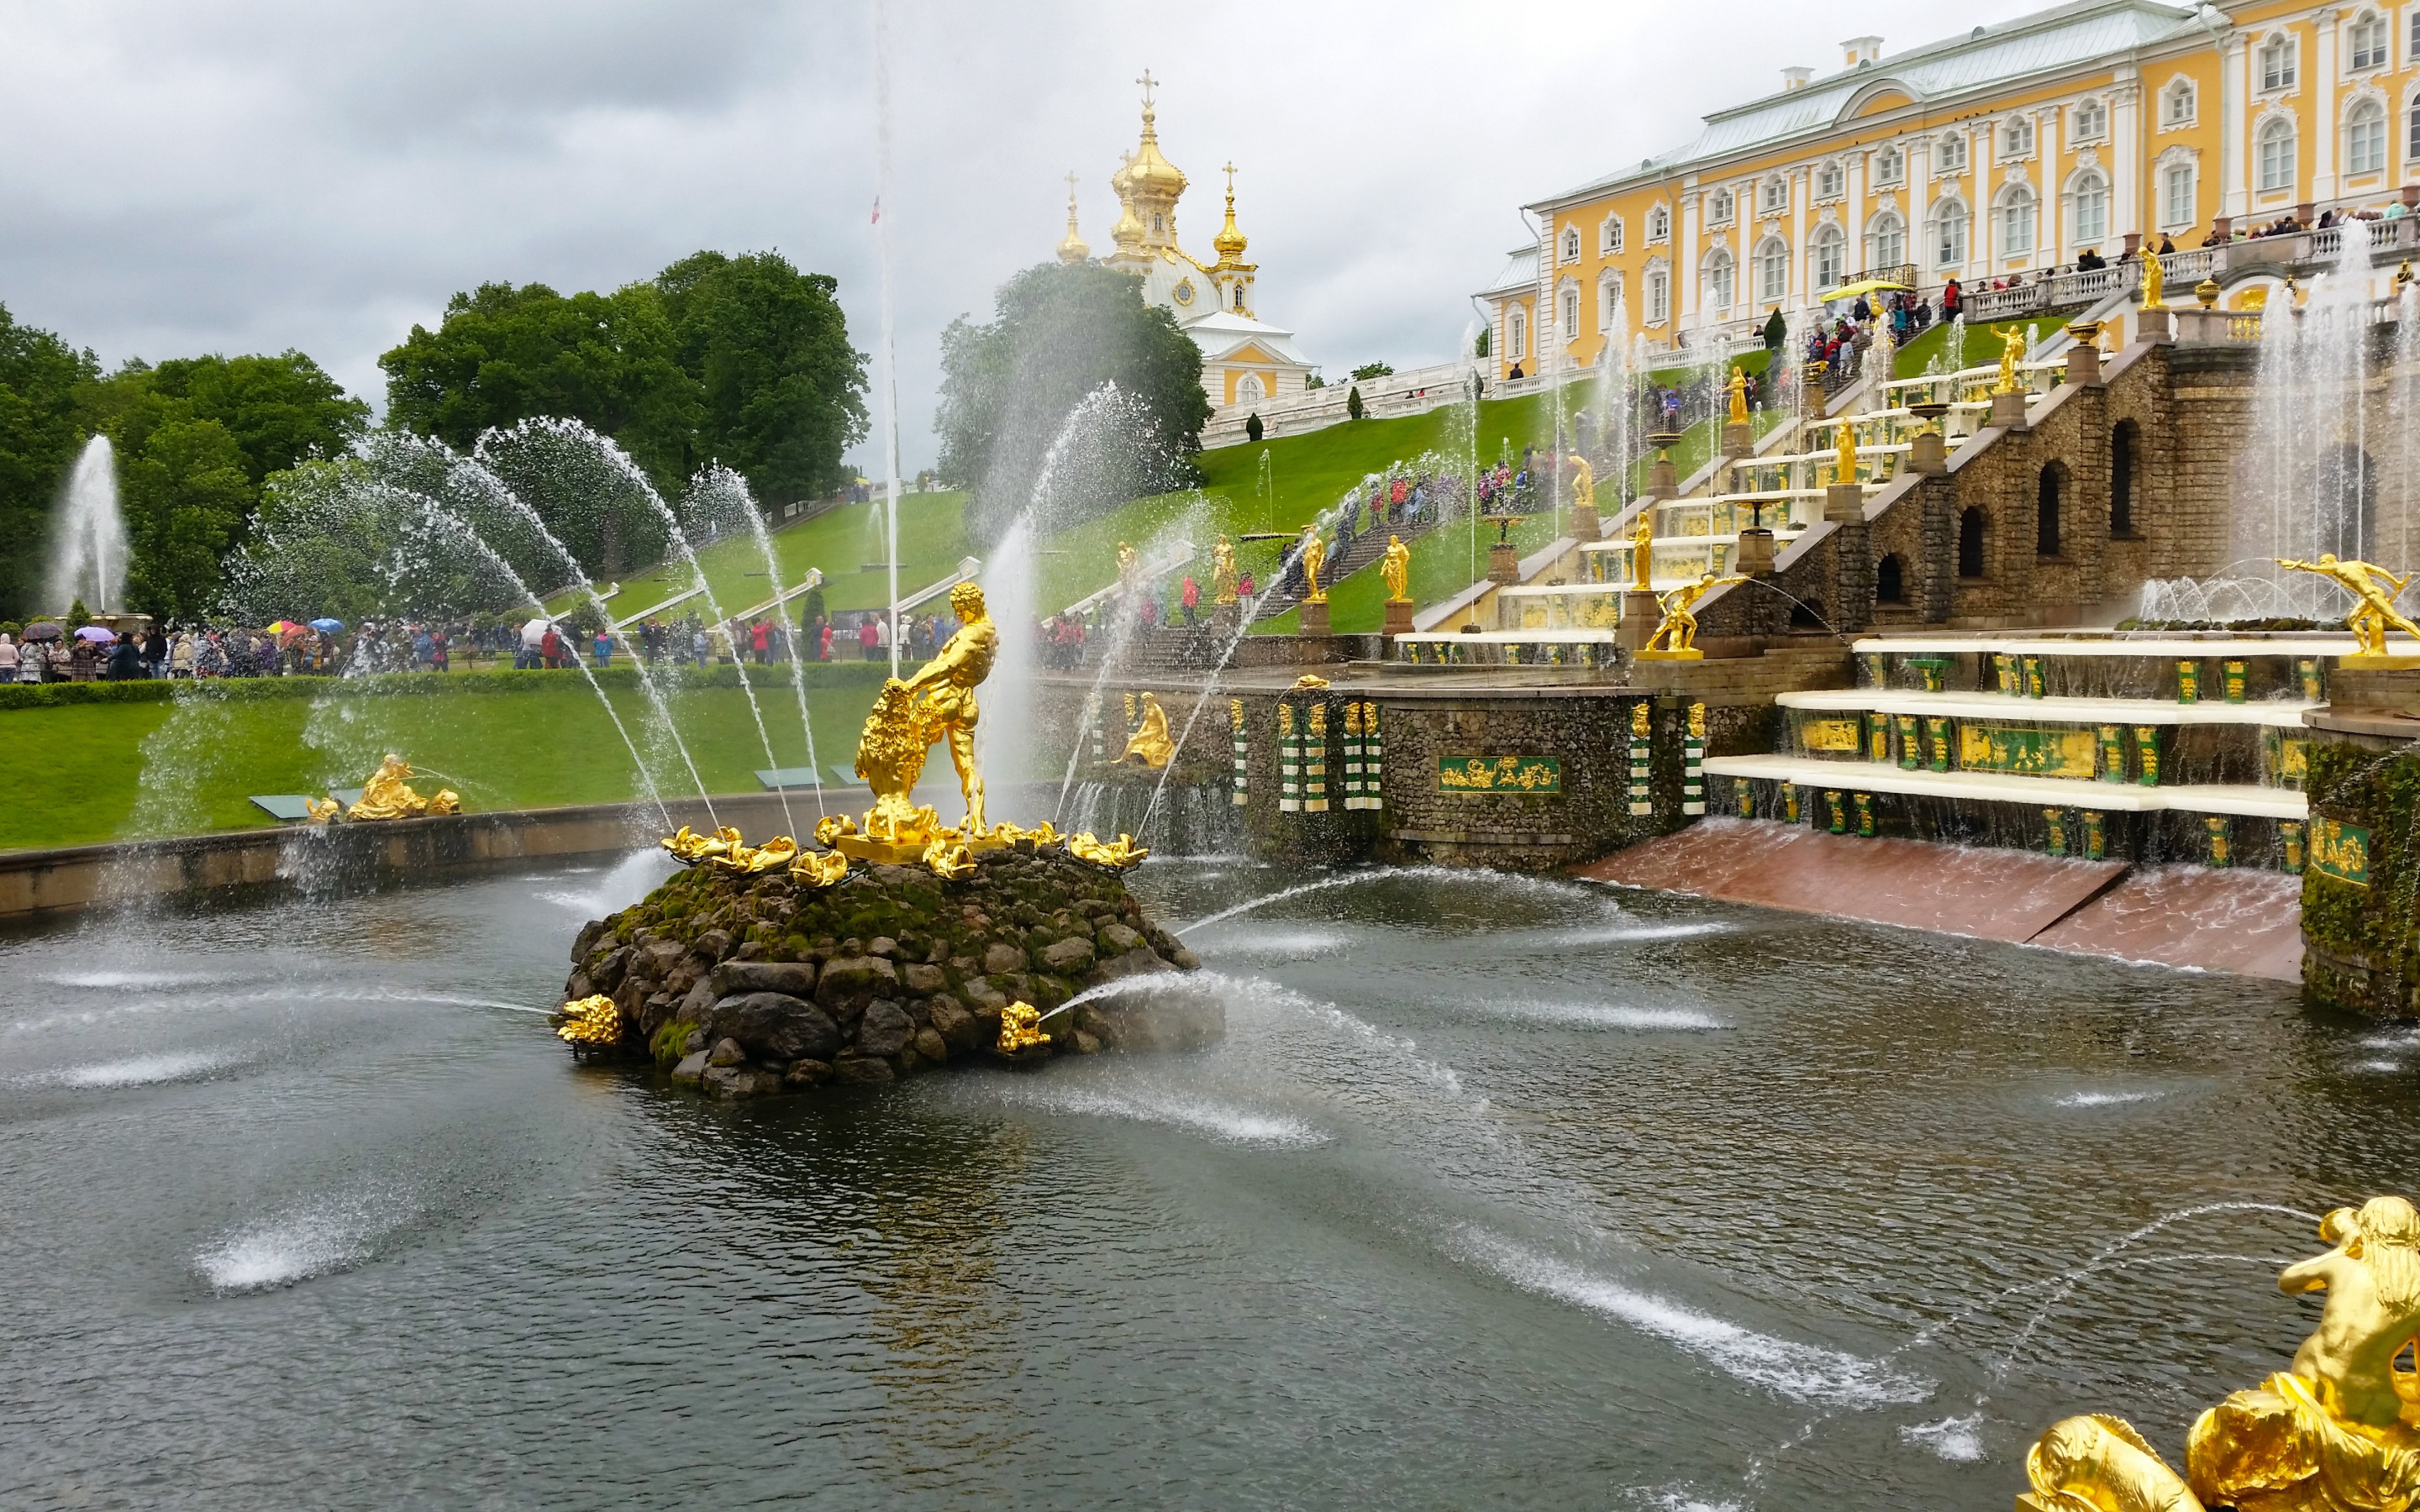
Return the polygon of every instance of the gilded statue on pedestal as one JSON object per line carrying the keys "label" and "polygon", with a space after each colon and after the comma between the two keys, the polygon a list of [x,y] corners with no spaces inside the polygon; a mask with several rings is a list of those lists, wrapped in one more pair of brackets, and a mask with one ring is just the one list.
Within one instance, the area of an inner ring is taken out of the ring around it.
{"label": "gilded statue on pedestal", "polygon": [[2143,253],[2140,308],[2148,312],[2165,309],[2163,299],[2165,270],[2159,255],[2147,249]]}
{"label": "gilded statue on pedestal", "polygon": [[1729,423],[1734,424],[1747,424],[1749,420],[1747,405],[1747,379],[1743,367],[1734,364],[1728,386],[1730,401]]}
{"label": "gilded statue on pedestal", "polygon": [[1652,592],[1652,547],[1656,501],[1651,499],[1642,502],[1638,509],[1631,540],[1633,563],[1632,591]]}
{"label": "gilded statue on pedestal", "polygon": [[1595,507],[1592,467],[1582,454],[1575,453],[1568,457],[1573,475],[1571,486],[1574,507],[1591,509]]}
{"label": "gilded statue on pedestal", "polygon": [[1408,572],[1410,562],[1410,550],[1398,535],[1390,535],[1388,545],[1382,559],[1381,571],[1388,589],[1388,603],[1407,603],[1411,601],[1408,585]]}
{"label": "gilded statue on pedestal", "polygon": [[2196,1420],[2188,1437],[2185,1473],[2180,1476],[2122,1419],[2100,1413],[2066,1419],[2042,1436],[2026,1458],[2029,1490],[2019,1505],[2062,1512],[2111,1512],[2140,1507],[2186,1512],[2223,1505],[2258,1512],[2405,1512],[2420,1496],[2420,1378],[2398,1369],[2396,1361],[2420,1338],[2420,1215],[2404,1197],[2383,1196],[2330,1212],[2318,1228],[2328,1252],[2288,1267],[2277,1283],[2287,1294],[2326,1293],[2320,1319],[2286,1370],[2271,1374],[2258,1388],[2234,1393]]}
{"label": "gilded statue on pedestal", "polygon": [[910,696],[919,695],[918,733],[947,741],[968,810],[962,833],[979,839],[985,831],[985,789],[973,745],[979,712],[974,689],[987,677],[997,657],[1000,635],[988,615],[982,588],[970,581],[958,584],[950,594],[951,609],[962,625],[939,654],[903,686]]}
{"label": "gilded statue on pedestal", "polygon": [[1298,561],[1303,570],[1306,585],[1304,603],[1326,603],[1326,594],[1319,580],[1319,575],[1325,564],[1326,553],[1326,543],[1320,538],[1315,521],[1304,528]]}
{"label": "gilded statue on pedestal", "polygon": [[1139,566],[1137,552],[1128,543],[1122,541],[1118,544],[1116,554],[1118,581],[1122,593],[1130,597],[1138,588]]}
{"label": "gilded statue on pedestal", "polygon": [[2017,366],[2025,346],[2024,328],[2012,326],[2003,332],[2004,347],[1998,362],[1999,375],[1994,393],[2020,393]]}
{"label": "gilded statue on pedestal", "polygon": [[1222,607],[1239,603],[1239,576],[1233,546],[1226,535],[1220,534],[1213,548],[1212,584],[1214,604]]}
{"label": "gilded statue on pedestal", "polygon": [[[2397,576],[2379,566],[2360,561],[2340,561],[2329,552],[2313,562],[2273,558],[2278,565],[2288,570],[2313,573],[2336,582],[2353,595],[2357,603],[2347,617],[2347,625],[2359,642],[2361,657],[2385,656],[2385,631],[2390,626],[2420,639],[2420,626],[2395,609],[2395,599],[2412,580],[2412,575]],[[2391,594],[2380,585],[2380,579],[2394,586]]]}
{"label": "gilded statue on pedestal", "polygon": [[1691,607],[1715,587],[1747,580],[1744,575],[1718,576],[1710,570],[1698,579],[1664,593],[1657,601],[1663,616],[1645,647],[1636,654],[1642,660],[1697,660],[1702,657],[1694,643],[1698,625]]}
{"label": "gilded statue on pedestal", "polygon": [[1146,691],[1140,695],[1140,724],[1130,738],[1120,760],[1123,764],[1157,770],[1166,768],[1172,759],[1175,748],[1170,734],[1167,717],[1154,694]]}
{"label": "gilded statue on pedestal", "polygon": [[1854,421],[1844,418],[1836,424],[1836,444],[1835,485],[1856,483],[1857,451]]}

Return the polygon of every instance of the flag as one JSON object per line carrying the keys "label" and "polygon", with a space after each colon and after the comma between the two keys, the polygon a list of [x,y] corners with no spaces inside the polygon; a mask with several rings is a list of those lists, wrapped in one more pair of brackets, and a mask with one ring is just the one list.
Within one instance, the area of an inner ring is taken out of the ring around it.
{"label": "flag", "polygon": [[874,202],[872,216],[872,224],[878,224],[881,216],[881,208],[878,195]]}

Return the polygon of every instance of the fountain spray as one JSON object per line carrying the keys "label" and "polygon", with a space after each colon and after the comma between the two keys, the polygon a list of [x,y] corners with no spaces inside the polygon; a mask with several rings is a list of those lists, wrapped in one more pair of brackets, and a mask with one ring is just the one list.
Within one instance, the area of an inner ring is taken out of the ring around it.
{"label": "fountain spray", "polygon": [[892,678],[899,674],[898,511],[900,495],[897,387],[896,382],[892,256],[890,224],[884,218],[884,202],[890,192],[891,127],[887,0],[873,0],[876,139],[876,196],[874,214],[880,273],[880,336],[885,441],[888,604],[886,610]]}

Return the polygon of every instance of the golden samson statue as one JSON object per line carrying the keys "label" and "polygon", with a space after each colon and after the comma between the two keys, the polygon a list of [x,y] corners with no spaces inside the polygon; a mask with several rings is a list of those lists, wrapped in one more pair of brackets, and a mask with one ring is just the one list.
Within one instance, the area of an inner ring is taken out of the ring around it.
{"label": "golden samson statue", "polygon": [[909,680],[888,679],[861,732],[856,772],[873,788],[876,799],[860,836],[835,836],[834,847],[861,858],[891,861],[921,858],[939,827],[930,808],[915,806],[910,796],[936,740],[947,743],[968,812],[958,834],[971,843],[987,840],[984,787],[973,746],[980,711],[974,690],[992,671],[1000,640],[979,585],[964,581],[952,590],[949,603],[962,625],[939,654]]}
{"label": "golden samson statue", "polygon": [[2288,1369],[2272,1374],[2257,1388],[2235,1392],[2198,1418],[2189,1434],[2181,1476],[2125,1420],[2102,1413],[2068,1418],[2046,1432],[2026,1456],[2028,1491],[2017,1504],[2033,1512],[2197,1512],[2215,1506],[2247,1512],[2405,1512],[2420,1501],[2420,1375],[2399,1369],[2397,1360],[2420,1342],[2420,1215],[2404,1197],[2382,1196],[2328,1213],[2318,1232],[2328,1252],[2285,1268],[2277,1283],[2288,1295],[2325,1292],[2319,1324],[2298,1350]]}

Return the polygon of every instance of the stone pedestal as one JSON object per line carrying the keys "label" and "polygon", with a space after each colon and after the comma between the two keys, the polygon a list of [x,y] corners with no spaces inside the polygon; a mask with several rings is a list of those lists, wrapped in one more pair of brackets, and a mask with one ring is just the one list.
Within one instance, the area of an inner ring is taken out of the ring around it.
{"label": "stone pedestal", "polygon": [[1652,465],[1646,492],[1650,498],[1668,500],[1678,498],[1678,483],[1675,466],[1667,458],[1661,456]]}
{"label": "stone pedestal", "polygon": [[1621,594],[1620,616],[1616,633],[1616,644],[1621,648],[1636,652],[1648,643],[1661,619],[1661,611],[1656,594],[1629,589]]}
{"label": "stone pedestal", "polygon": [[2077,387],[2101,387],[2102,383],[2099,348],[2095,342],[2079,339],[2072,343],[2067,354],[2067,382]]}
{"label": "stone pedestal", "polygon": [[1242,618],[1242,606],[1238,603],[1214,604],[1211,619],[1213,629],[1224,635],[1232,635],[1241,627]]}
{"label": "stone pedestal", "polygon": [[1823,517],[1826,520],[1841,523],[1861,523],[1864,517],[1865,495],[1861,486],[1854,484],[1833,484],[1826,487]]}
{"label": "stone pedestal", "polygon": [[1487,580],[1505,587],[1515,584],[1519,581],[1519,556],[1517,548],[1508,543],[1499,542],[1490,547]]}
{"label": "stone pedestal", "polygon": [[2009,430],[2023,430],[2027,428],[2026,412],[2026,394],[2022,392],[1992,393],[1987,423],[1990,426]]}
{"label": "stone pedestal", "polygon": [[1328,602],[1324,600],[1307,601],[1300,605],[1299,636],[1325,638],[1331,634]]}
{"label": "stone pedestal", "polygon": [[2175,328],[2171,310],[2164,308],[2153,310],[2139,310],[2135,317],[2138,339],[2163,343],[2173,343],[2175,339]]}
{"label": "stone pedestal", "polygon": [[1754,447],[1753,426],[1746,423],[1727,423],[1722,429],[1722,455],[1729,457],[1743,457],[1752,455]]}
{"label": "stone pedestal", "polygon": [[1388,600],[1384,605],[1383,635],[1389,637],[1411,633],[1414,628],[1413,616],[1415,607],[1412,603]]}
{"label": "stone pedestal", "polygon": [[1776,553],[1776,537],[1770,529],[1747,528],[1740,531],[1731,570],[1736,573],[1753,576],[1768,575],[1773,571]]}
{"label": "stone pedestal", "polygon": [[1597,508],[1592,504],[1573,506],[1571,532],[1575,539],[1584,542],[1601,539],[1603,534],[1601,519]]}
{"label": "stone pedestal", "polygon": [[1947,475],[1946,443],[1938,431],[1928,429],[1912,438],[1908,464],[1909,471],[1923,475]]}

